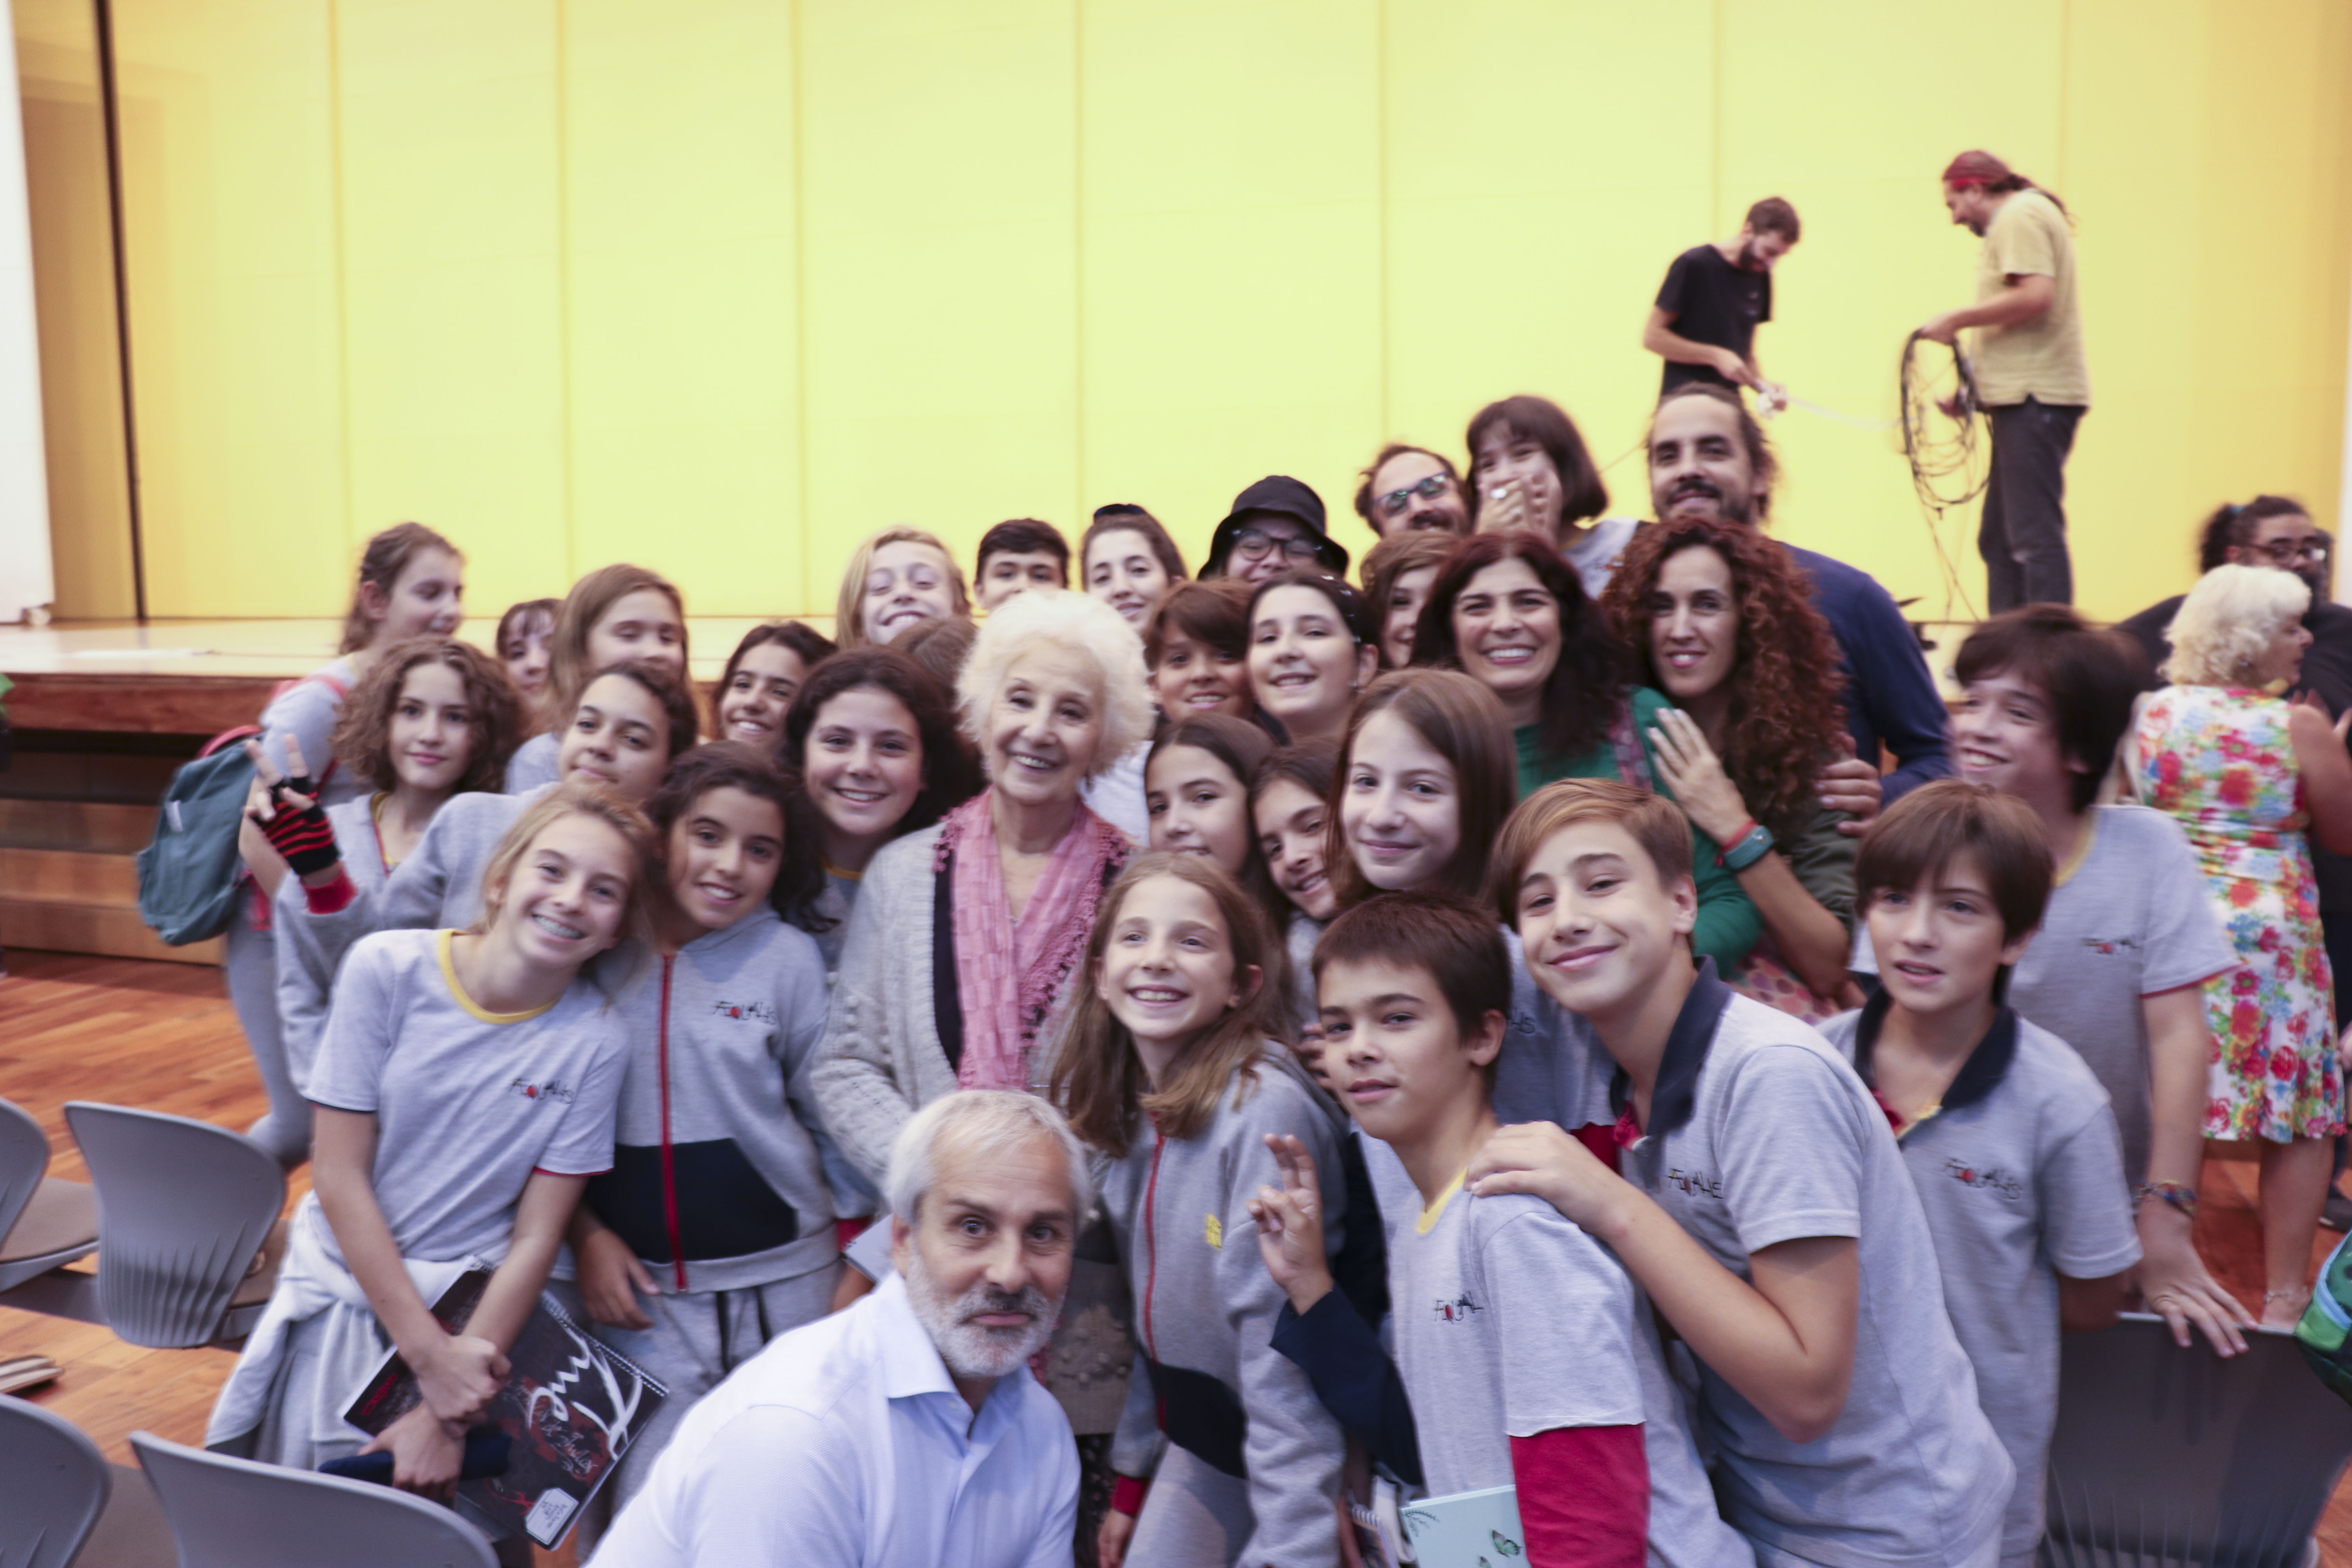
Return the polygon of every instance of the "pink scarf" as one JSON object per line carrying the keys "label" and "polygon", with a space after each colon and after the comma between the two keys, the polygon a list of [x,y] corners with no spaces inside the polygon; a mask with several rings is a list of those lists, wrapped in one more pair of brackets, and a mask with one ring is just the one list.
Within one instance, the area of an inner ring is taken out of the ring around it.
{"label": "pink scarf", "polygon": [[949,894],[963,1044],[958,1068],[959,1088],[1029,1089],[1029,1054],[1082,959],[1108,875],[1125,863],[1130,846],[1124,836],[1079,802],[1072,825],[1055,847],[1016,925],[1011,917],[992,814],[992,788],[950,812],[945,818],[934,868],[951,862]]}

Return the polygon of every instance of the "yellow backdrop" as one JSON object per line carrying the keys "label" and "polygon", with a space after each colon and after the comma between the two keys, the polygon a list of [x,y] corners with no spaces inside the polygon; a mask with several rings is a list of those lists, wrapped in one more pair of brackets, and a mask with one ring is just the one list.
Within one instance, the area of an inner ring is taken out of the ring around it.
{"label": "yellow backdrop", "polygon": [[[1197,554],[1234,491],[1270,470],[1307,479],[1352,550],[1370,542],[1348,507],[1357,468],[1391,436],[1452,448],[1482,401],[1522,389],[1559,398],[1606,462],[1636,442],[1658,375],[1637,334],[1666,262],[1773,193],[1797,204],[1806,235],[1780,272],[1761,361],[1801,396],[1862,417],[1892,414],[1895,354],[1912,325],[1971,296],[1976,240],[1945,222],[1935,174],[1953,152],[1982,144],[2063,195],[2076,214],[2095,399],[2070,474],[2077,577],[2088,609],[2121,615],[2185,583],[2193,521],[2217,500],[2283,489],[2336,522],[2352,244],[2352,10],[2333,0],[1993,0],[1968,11],[1829,0],[118,0],[132,349],[150,600],[158,616],[310,616],[341,609],[357,542],[393,520],[422,518],[463,544],[478,615],[624,557],[671,574],[702,614],[821,611],[857,537],[903,519],[969,548],[993,521],[1035,514],[1074,531],[1100,502],[1145,503]],[[42,278],[54,503],[66,614],[122,614],[130,595],[102,224],[87,0],[17,0]],[[1943,607],[1937,557],[1891,439],[1797,413],[1781,419],[1780,531]],[[1969,518],[1948,524],[1969,595],[1982,604]],[[1644,505],[1638,458],[1609,470],[1618,509]]]}

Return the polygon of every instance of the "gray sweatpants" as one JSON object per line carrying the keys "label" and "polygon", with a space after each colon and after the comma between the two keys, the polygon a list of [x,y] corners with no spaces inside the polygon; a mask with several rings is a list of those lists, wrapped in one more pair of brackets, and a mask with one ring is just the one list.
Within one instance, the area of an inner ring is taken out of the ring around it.
{"label": "gray sweatpants", "polygon": [[282,1163],[292,1167],[308,1157],[311,1132],[311,1106],[295,1086],[288,1063],[278,1009],[275,938],[271,930],[256,930],[249,921],[250,894],[240,888],[226,933],[225,976],[230,998],[269,1100],[269,1112],[247,1133]]}
{"label": "gray sweatpants", "polygon": [[1255,1525],[1245,1480],[1226,1475],[1172,1442],[1165,1447],[1129,1545],[1126,1560],[1130,1568],[1226,1568],[1236,1563]]}
{"label": "gray sweatpants", "polygon": [[634,1330],[594,1322],[580,1308],[577,1288],[570,1282],[550,1282],[561,1300],[602,1340],[667,1387],[668,1395],[584,1511],[577,1527],[578,1552],[583,1562],[621,1510],[641,1487],[688,1409],[702,1396],[777,1336],[827,1314],[841,1268],[837,1262],[797,1278],[737,1290],[639,1296],[639,1306],[653,1321],[651,1328]]}

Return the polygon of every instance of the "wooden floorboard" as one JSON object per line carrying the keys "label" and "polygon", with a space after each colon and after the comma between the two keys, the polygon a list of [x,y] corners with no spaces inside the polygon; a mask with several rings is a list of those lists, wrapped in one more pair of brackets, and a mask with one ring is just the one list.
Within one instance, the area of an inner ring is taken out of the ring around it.
{"label": "wooden floorboard", "polygon": [[[89,1176],[66,1126],[62,1107],[74,1099],[132,1104],[242,1130],[262,1116],[268,1102],[226,997],[221,971],[187,965],[11,950],[0,985],[0,1095],[31,1112],[50,1140],[53,1175],[86,1181]],[[236,1358],[222,1350],[151,1350],[126,1343],[103,1328],[0,1307],[0,1359],[34,1352],[52,1357],[63,1370],[56,1383],[25,1395],[76,1423],[114,1463],[136,1467],[127,1436],[141,1429],[174,1441],[200,1446],[212,1405]],[[307,1166],[289,1175],[289,1207],[310,1188]],[[568,1545],[561,1553],[538,1552],[541,1565],[572,1568],[576,1558]]]}
{"label": "wooden floorboard", "polygon": [[[52,1175],[88,1180],[64,1121],[63,1104],[77,1098],[134,1104],[242,1129],[261,1116],[267,1103],[216,970],[171,963],[11,951],[0,986],[0,1095],[22,1106],[39,1121],[53,1148]],[[33,1351],[49,1355],[65,1370],[56,1384],[28,1395],[79,1425],[116,1464],[136,1465],[125,1438],[139,1428],[185,1443],[199,1443],[212,1403],[235,1358],[226,1351],[153,1351],[126,1344],[102,1328],[0,1308],[0,1358]],[[2263,1289],[2252,1163],[2217,1157],[2206,1163],[2197,1239],[2209,1266],[2242,1301],[2258,1307]],[[2352,1480],[2332,1501],[2319,1532],[2328,1568],[2352,1568]],[[2314,1244],[2314,1271],[2338,1237],[2324,1230]],[[307,1167],[289,1177],[289,1205],[309,1188]],[[572,1563],[568,1551],[539,1554],[541,1564]]]}

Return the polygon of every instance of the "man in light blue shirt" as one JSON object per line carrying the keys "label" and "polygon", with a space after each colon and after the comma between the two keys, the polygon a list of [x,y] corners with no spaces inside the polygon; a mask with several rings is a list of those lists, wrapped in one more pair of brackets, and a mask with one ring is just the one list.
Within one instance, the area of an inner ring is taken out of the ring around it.
{"label": "man in light blue shirt", "polygon": [[1071,1272],[1075,1235],[1094,1197],[1083,1152],[1058,1114],[1038,1098],[976,1089],[937,1100],[907,1123],[894,1145],[888,1178],[895,1275],[849,1309],[782,1336],[694,1407],[594,1558],[594,1568],[757,1568],[768,1564],[939,1564],[962,1568],[1066,1568],[1072,1561],[1079,1468],[1066,1416],[1024,1365],[1049,1340]]}

